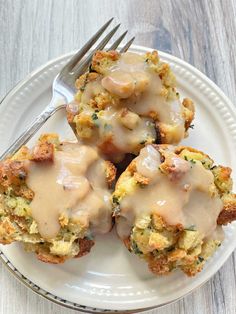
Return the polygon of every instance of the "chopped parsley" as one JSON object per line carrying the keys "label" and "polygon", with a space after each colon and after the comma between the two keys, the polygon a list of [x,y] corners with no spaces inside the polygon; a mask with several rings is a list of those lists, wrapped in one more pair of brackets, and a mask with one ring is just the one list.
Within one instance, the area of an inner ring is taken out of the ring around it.
{"label": "chopped parsley", "polygon": [[191,162],[193,164],[197,163],[196,162],[196,160],[192,159],[188,159],[186,155],[184,157],[185,160]]}
{"label": "chopped parsley", "polygon": [[114,196],[113,196],[112,200],[114,204],[120,205],[118,204],[120,204],[119,201],[118,197]]}
{"label": "chopped parsley", "polygon": [[89,72],[92,73],[90,72],[95,72],[96,74],[96,71],[92,68],[92,64],[90,64],[89,67]]}
{"label": "chopped parsley", "polygon": [[95,120],[99,119],[98,118],[97,114],[94,112],[92,115],[92,119]]}
{"label": "chopped parsley", "polygon": [[190,231],[196,231],[196,226],[194,225],[190,225],[189,227],[185,228],[185,230]]}
{"label": "chopped parsley", "polygon": [[137,242],[132,241],[132,249],[134,253],[139,255],[142,254],[143,254],[142,251],[141,252],[136,243]]}

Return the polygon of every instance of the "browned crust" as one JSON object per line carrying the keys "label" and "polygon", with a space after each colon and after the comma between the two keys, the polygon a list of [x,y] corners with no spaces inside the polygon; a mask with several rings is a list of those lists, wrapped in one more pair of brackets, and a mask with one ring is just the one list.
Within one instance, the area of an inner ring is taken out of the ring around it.
{"label": "browned crust", "polygon": [[0,243],[6,245],[4,244],[9,244],[15,241],[12,236],[15,232],[16,230],[15,228],[9,219],[5,219],[4,221],[0,222]]}
{"label": "browned crust", "polygon": [[0,163],[0,185],[5,189],[13,185],[13,186],[17,186],[21,185],[24,181],[27,175],[27,171],[25,165],[26,164],[22,161],[10,160],[6,160]]}
{"label": "browned crust", "polygon": [[110,188],[111,188],[115,180],[116,176],[116,168],[113,163],[109,161],[105,161],[106,167],[106,177],[109,189]]}
{"label": "browned crust", "polygon": [[117,51],[113,50],[109,51],[97,51],[93,56],[91,65],[93,69],[97,69],[95,68],[100,65],[100,62],[104,59],[110,59],[111,61],[115,61],[119,59],[120,55]]}
{"label": "browned crust", "polygon": [[227,224],[232,222],[232,221],[236,220],[236,205],[232,206],[234,207],[230,206],[228,207],[230,208],[224,207],[223,209],[220,213],[217,220],[217,224],[220,225],[227,225]]}
{"label": "browned crust", "polygon": [[[57,264],[61,264],[65,262],[69,257],[67,256],[60,256],[51,254],[42,250],[38,249],[38,251],[36,251],[37,258],[41,261],[46,263]],[[78,258],[83,256],[89,253],[92,247],[95,243],[94,241],[87,239],[83,238],[85,239],[81,239],[77,240],[79,241],[80,252],[79,253],[75,258]]]}
{"label": "browned crust", "polygon": [[33,191],[28,188],[25,184],[25,180],[27,176],[27,169],[26,162],[22,161],[12,160],[8,159],[0,163],[0,183],[1,191],[5,192],[7,191],[9,187],[13,188],[15,195],[24,197],[25,198],[31,201],[34,195]]}
{"label": "browned crust", "polygon": [[220,225],[227,225],[227,224],[232,222],[232,221],[236,220],[236,194],[231,194],[229,199],[227,200],[226,198],[224,201],[224,205],[223,209],[219,215],[217,220],[217,224]]}
{"label": "browned crust", "polygon": [[194,118],[195,111],[194,104],[192,100],[188,98],[184,98],[182,102],[182,104],[187,110],[188,108],[187,113],[188,113],[187,115],[184,111],[185,126],[185,130],[189,130],[188,129],[190,126]]}
{"label": "browned crust", "polygon": [[124,244],[129,251],[131,247],[131,244],[130,237],[126,237],[128,238],[122,239]]}
{"label": "browned crust", "polygon": [[75,257],[77,258],[81,257],[89,253],[91,249],[95,243],[93,240],[90,240],[85,238],[83,239],[79,239],[79,245],[80,249],[79,254]]}
{"label": "browned crust", "polygon": [[148,185],[150,180],[148,179],[150,178],[145,177],[139,173],[137,172],[134,173],[134,178],[136,181],[138,183],[142,185]]}
{"label": "browned crust", "polygon": [[232,169],[228,167],[222,166],[217,166],[220,167],[221,171],[220,172],[220,179],[223,181],[225,181],[229,179],[231,175],[232,171]]}
{"label": "browned crust", "polygon": [[192,269],[190,265],[190,267],[181,267],[182,270],[187,276],[192,277],[196,276],[196,274],[202,271],[203,267],[203,265],[199,265],[199,267],[197,268]]}
{"label": "browned crust", "polygon": [[37,254],[38,261],[39,260],[46,263],[57,264],[61,264],[65,262],[67,258],[64,256],[60,256],[52,255],[49,253],[44,252],[35,253]]}
{"label": "browned crust", "polygon": [[54,156],[54,146],[52,143],[46,142],[41,142],[43,143],[38,143],[34,148],[32,154],[31,160],[35,162],[53,162]]}
{"label": "browned crust", "polygon": [[162,63],[164,64],[161,64],[159,70],[158,68],[158,72],[160,79],[162,79],[167,76],[170,70],[170,65],[166,63]]}
{"label": "browned crust", "polygon": [[155,274],[156,275],[166,275],[170,273],[171,269],[170,269],[168,260],[166,256],[162,256],[158,258],[150,258],[148,261],[148,266],[151,272]]}
{"label": "browned crust", "polygon": [[34,192],[29,188],[27,187],[29,186],[23,185],[18,188],[20,189],[15,189],[15,191],[14,191],[16,196],[20,196],[27,199],[28,200],[32,200],[34,196]]}
{"label": "browned crust", "polygon": [[99,75],[99,74],[95,72],[90,72],[92,73],[86,73],[82,75],[77,79],[75,83],[75,87],[78,89],[83,89],[87,83],[97,79]]}
{"label": "browned crust", "polygon": [[209,159],[213,162],[212,158],[208,157],[210,156],[205,153],[197,149],[187,146],[180,146],[176,147],[176,148],[174,152],[176,152],[174,153],[178,155],[185,149],[189,150],[191,152],[199,153],[203,155],[205,157]]}

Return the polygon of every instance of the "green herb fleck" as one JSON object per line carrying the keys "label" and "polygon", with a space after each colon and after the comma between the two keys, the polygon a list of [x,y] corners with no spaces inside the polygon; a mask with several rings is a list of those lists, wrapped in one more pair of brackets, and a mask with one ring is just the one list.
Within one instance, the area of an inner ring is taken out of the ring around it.
{"label": "green herb fleck", "polygon": [[91,72],[95,72],[96,74],[96,71],[92,68],[92,64],[90,64],[89,69],[90,74]]}
{"label": "green herb fleck", "polygon": [[92,115],[92,119],[95,120],[99,119],[98,118],[97,114],[94,112]]}
{"label": "green herb fleck", "polygon": [[142,251],[141,252],[136,243],[137,242],[132,241],[132,249],[134,253],[138,255],[143,254]]}
{"label": "green herb fleck", "polygon": [[88,73],[87,73],[85,78],[83,86],[80,87],[80,91],[83,92],[84,91],[86,86],[88,82]]}
{"label": "green herb fleck", "polygon": [[114,196],[113,196],[112,200],[114,204],[118,204],[119,205],[120,204],[119,201],[118,197]]}
{"label": "green herb fleck", "polygon": [[185,228],[185,230],[190,231],[196,231],[196,226],[194,225],[190,225],[189,227]]}
{"label": "green herb fleck", "polygon": [[204,261],[204,258],[200,256],[199,255],[198,259],[200,263]]}
{"label": "green herb fleck", "polygon": [[173,251],[175,249],[173,248],[175,247],[171,246],[167,248],[166,251],[169,252]]}

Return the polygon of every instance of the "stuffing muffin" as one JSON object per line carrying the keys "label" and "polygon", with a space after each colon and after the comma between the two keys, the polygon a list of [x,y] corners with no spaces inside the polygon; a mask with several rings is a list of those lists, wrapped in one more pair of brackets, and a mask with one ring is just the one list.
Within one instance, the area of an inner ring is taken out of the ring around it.
{"label": "stuffing muffin", "polygon": [[0,163],[0,243],[7,244],[18,241],[23,243],[26,251],[35,252],[40,261],[57,264],[74,257],[80,257],[88,253],[94,244],[94,235],[109,232],[112,226],[112,209],[110,188],[115,177],[116,170],[112,163],[101,158],[96,149],[73,142],[60,142],[57,134],[45,134],[40,137],[38,142],[33,149],[22,147],[16,154]]}
{"label": "stuffing muffin", "polygon": [[149,52],[143,55],[129,52],[121,54],[116,51],[97,51],[94,55],[88,72],[79,77],[76,82],[77,93],[74,101],[67,106],[67,118],[77,137],[85,143],[93,143],[112,160],[120,161],[126,153],[137,154],[145,144],[155,143],[174,144],[178,143],[185,137],[194,117],[194,106],[192,101],[186,98],[181,103],[179,94],[176,90],[176,79],[168,64],[160,61],[157,51]]}
{"label": "stuffing muffin", "polygon": [[169,145],[159,145],[151,144],[142,149],[138,157],[133,160],[118,180],[112,197],[118,235],[130,251],[147,261],[150,270],[157,275],[167,274],[176,268],[180,269],[190,277],[201,271],[206,261],[222,243],[224,236],[222,226],[236,219],[236,194],[232,193],[231,169],[223,166],[215,166],[212,159],[204,153],[189,147],[176,147]]}

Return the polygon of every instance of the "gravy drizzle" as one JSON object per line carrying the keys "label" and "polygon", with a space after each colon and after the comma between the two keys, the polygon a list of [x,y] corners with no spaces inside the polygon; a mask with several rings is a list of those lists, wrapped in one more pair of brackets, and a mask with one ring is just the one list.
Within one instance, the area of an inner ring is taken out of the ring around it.
{"label": "gravy drizzle", "polygon": [[96,150],[91,147],[68,142],[62,144],[61,150],[55,152],[53,163],[37,163],[31,162],[29,166],[29,172],[27,180],[27,185],[34,191],[35,195],[30,205],[32,209],[32,215],[38,225],[38,230],[42,237],[50,239],[56,237],[60,229],[59,216],[62,214],[79,222],[83,225],[91,228],[94,233],[105,233],[109,231],[111,227],[111,214],[110,193],[107,187],[105,175],[105,165],[104,161],[100,159]]}
{"label": "gravy drizzle", "polygon": [[161,94],[163,86],[159,75],[148,66],[142,56],[131,52],[123,53],[117,63],[110,69],[101,82],[102,86],[111,93],[121,98],[121,105],[126,107],[137,114],[143,116],[147,116],[152,112],[157,113],[158,119],[160,122],[174,126],[176,130],[176,142],[179,142],[184,136],[185,131],[184,122],[182,115],[182,106],[179,99],[172,101],[167,101]]}
{"label": "gravy drizzle", "polygon": [[[184,138],[185,132],[185,122],[182,115],[182,105],[179,99],[171,101],[167,100],[162,96],[163,84],[158,74],[147,64],[142,56],[138,54],[130,52],[126,52],[121,55],[119,60],[110,68],[107,71],[103,77],[99,76],[95,81],[88,82],[81,96],[81,103],[83,107],[83,114],[90,116],[93,111],[89,103],[96,95],[108,92],[120,101],[108,105],[100,112],[99,118],[96,122],[97,130],[96,134],[87,141],[99,144],[107,137],[112,137],[111,141],[122,153],[131,152],[136,153],[138,147],[146,142],[150,143],[155,141],[157,136],[155,123],[151,117],[154,114],[159,122],[167,126],[171,125],[173,135],[170,141],[177,143]],[[122,113],[124,109],[128,111],[126,118],[122,118]]]}
{"label": "gravy drizzle", "polygon": [[150,145],[142,149],[139,156],[136,159],[137,172],[150,179],[150,183],[145,187],[139,187],[131,194],[124,197],[121,202],[121,220],[118,227],[118,235],[123,238],[128,236],[136,218],[141,214],[154,212],[160,214],[168,224],[172,225],[181,224],[186,228],[194,225],[206,238],[215,233],[217,226],[217,218],[223,206],[223,204],[219,196],[212,193],[214,185],[214,177],[210,170],[205,169],[199,160],[194,163],[184,160],[171,152],[168,153],[168,163],[174,165],[176,170],[175,174],[169,175],[163,174],[159,168],[160,162],[160,153]]}

